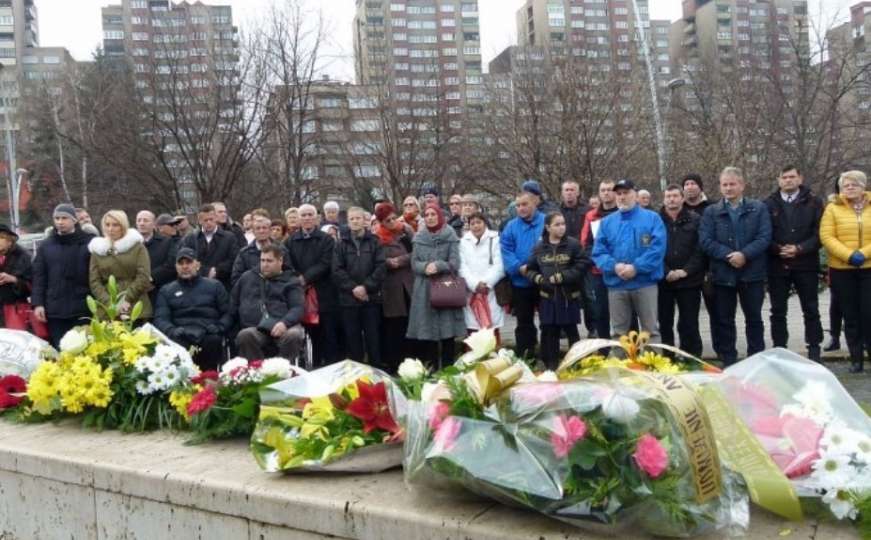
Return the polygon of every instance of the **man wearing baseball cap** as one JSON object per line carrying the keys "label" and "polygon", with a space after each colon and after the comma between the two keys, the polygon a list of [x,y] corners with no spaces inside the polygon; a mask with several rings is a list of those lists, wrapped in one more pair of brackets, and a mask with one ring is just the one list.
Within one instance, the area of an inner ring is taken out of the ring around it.
{"label": "man wearing baseball cap", "polygon": [[175,342],[185,347],[195,346],[200,349],[194,356],[195,361],[203,370],[216,369],[224,361],[224,338],[233,325],[229,294],[221,283],[211,278],[200,276],[200,265],[196,251],[187,247],[181,247],[175,256],[177,279],[162,287],[158,293],[154,314],[154,324],[158,329]]}
{"label": "man wearing baseball cap", "polygon": [[596,265],[602,272],[607,289],[612,335],[618,337],[628,333],[633,319],[633,312],[637,314],[642,331],[649,333],[651,341],[658,342],[660,337],[658,326],[658,282],[663,278],[667,232],[659,214],[638,206],[636,185],[630,180],[622,179],[615,183],[614,188],[618,211],[603,219],[594,245],[592,255]]}

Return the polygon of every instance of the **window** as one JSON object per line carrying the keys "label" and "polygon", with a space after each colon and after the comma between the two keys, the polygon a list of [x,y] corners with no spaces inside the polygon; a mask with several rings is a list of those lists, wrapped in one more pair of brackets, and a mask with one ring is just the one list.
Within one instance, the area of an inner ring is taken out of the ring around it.
{"label": "window", "polygon": [[438,42],[435,35],[412,35],[410,41],[411,43],[420,44],[426,43],[429,44]]}
{"label": "window", "polygon": [[393,32],[392,37],[394,41],[406,41],[407,39],[407,34],[405,33],[394,33]]}
{"label": "window", "polygon": [[[124,32],[121,30],[107,30],[103,32],[104,36],[104,39],[111,40],[120,40],[124,39]],[[2,24],[2,17],[0,17],[0,24]]]}
{"label": "window", "polygon": [[230,17],[226,15],[216,15],[212,17],[212,23],[215,24],[230,24]]}
{"label": "window", "polygon": [[410,14],[435,14],[436,10],[435,6],[408,6],[407,11]]}
{"label": "window", "polygon": [[413,21],[408,21],[407,26],[410,29],[436,29],[436,21],[416,20],[411,20]]}
{"label": "window", "polygon": [[368,155],[377,154],[378,148],[376,145],[363,142],[356,142],[351,145],[351,150],[352,154],[357,155]]}
{"label": "window", "polygon": [[9,26],[9,25],[13,25],[13,16],[11,15],[4,15],[0,16],[0,25]]}
{"label": "window", "polygon": [[441,12],[450,13],[455,11],[455,6],[452,4],[445,4],[441,5],[440,10]]}
{"label": "window", "polygon": [[330,98],[323,98],[318,100],[318,106],[322,108],[337,108],[341,107],[342,102],[340,98],[332,97]]}
{"label": "window", "polygon": [[447,71],[454,71],[458,70],[458,64],[455,62],[448,62],[443,65],[444,70]]}
{"label": "window", "polygon": [[206,24],[206,18],[203,16],[191,16],[190,21],[191,25],[202,25]]}
{"label": "window", "polygon": [[455,27],[456,23],[455,19],[442,19],[441,22],[441,26],[444,27]]}
{"label": "window", "polygon": [[354,167],[354,175],[357,177],[363,177],[367,178],[376,177],[380,176],[380,168],[376,165],[362,165]]}
{"label": "window", "polygon": [[392,26],[395,27],[405,27],[406,25],[406,20],[402,18],[396,18],[392,19]]}
{"label": "window", "polygon": [[43,59],[43,63],[48,64],[60,64],[60,57],[56,56],[44,56]]}
{"label": "window", "polygon": [[480,49],[480,47],[476,46],[466,46],[463,50],[464,55],[479,55],[481,54]]}
{"label": "window", "polygon": [[348,99],[349,109],[361,109],[374,108],[376,107],[376,103],[374,99],[369,97],[349,97]]}
{"label": "window", "polygon": [[321,127],[322,131],[327,132],[338,132],[342,131],[344,126],[342,121],[321,121]]}
{"label": "window", "polygon": [[393,55],[396,56],[408,56],[408,49],[406,48],[394,48],[393,51]]}
{"label": "window", "polygon": [[459,78],[457,77],[448,77],[444,79],[445,86],[446,85],[459,85]]}
{"label": "window", "polygon": [[389,9],[393,12],[400,12],[405,11],[405,5],[403,4],[396,3],[392,3]]}
{"label": "window", "polygon": [[317,166],[307,166],[302,169],[301,173],[301,177],[306,180],[310,180],[319,178],[319,171]]}
{"label": "window", "polygon": [[[427,49],[423,50],[419,49],[414,49],[410,51],[410,56],[413,58],[433,58],[437,56],[438,52],[437,50]],[[456,51],[456,49],[453,50]]]}
{"label": "window", "polygon": [[360,120],[355,120],[351,122],[351,128],[350,128],[352,132],[367,132],[378,131],[380,128],[380,123],[378,119],[362,119]]}
{"label": "window", "polygon": [[147,0],[132,0],[131,3],[131,8],[134,9],[147,9]]}
{"label": "window", "polygon": [[410,64],[402,62],[404,63],[395,63],[394,66],[394,70],[397,71],[404,71],[409,69],[409,65]]}
{"label": "window", "polygon": [[207,36],[206,32],[195,32],[191,34],[191,40],[194,41],[205,41],[207,40]]}
{"label": "window", "polygon": [[455,48],[445,48],[447,49],[442,49],[442,55],[445,56],[457,56],[457,49]]}
{"label": "window", "polygon": [[[39,63],[39,61],[38,57],[32,56],[23,56],[22,59],[22,63],[25,64],[35,64]],[[15,55],[15,50],[11,48],[12,54],[10,57],[14,57]]]}
{"label": "window", "polygon": [[133,32],[131,35],[133,41],[148,41],[149,39],[149,34],[145,32]]}

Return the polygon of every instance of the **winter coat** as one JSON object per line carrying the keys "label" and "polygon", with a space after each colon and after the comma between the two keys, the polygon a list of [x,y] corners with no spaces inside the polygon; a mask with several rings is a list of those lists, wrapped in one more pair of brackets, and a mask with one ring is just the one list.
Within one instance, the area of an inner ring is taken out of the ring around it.
{"label": "winter coat", "polygon": [[151,278],[155,290],[159,290],[164,285],[172,281],[177,278],[175,266],[176,243],[173,239],[154,233],[150,239],[144,243],[148,253],[151,266]]}
{"label": "winter coat", "polygon": [[583,228],[585,217],[590,208],[578,201],[577,205],[573,207],[561,206],[560,210],[565,220],[566,226],[566,235],[579,241],[581,232]]}
{"label": "winter coat", "polygon": [[236,242],[237,248],[241,248],[249,243],[248,242],[244,230],[239,224],[229,219],[228,222],[223,224],[219,224],[219,228],[224,231],[231,234],[235,238]]}
{"label": "winter coat", "polygon": [[0,273],[5,273],[16,277],[18,280],[15,284],[9,283],[0,286],[0,305],[13,304],[27,300],[31,290],[33,275],[33,271],[32,262],[30,254],[15,243],[4,256],[0,256]]}
{"label": "winter coat", "polygon": [[689,204],[685,200],[684,204],[684,208],[694,213],[699,216],[700,219],[703,216],[704,212],[710,205],[715,204],[710,200],[704,197],[698,204],[694,205]]}
{"label": "winter coat", "polygon": [[213,236],[211,242],[207,242],[204,234],[201,229],[184,237],[179,245],[179,249],[187,247],[195,251],[201,266],[200,275],[207,278],[212,267],[216,270],[215,279],[222,283],[229,292],[231,284],[232,267],[239,249],[236,238],[233,234],[218,227]]}
{"label": "winter coat", "polygon": [[314,229],[311,233],[307,234],[300,230],[295,233],[286,240],[284,245],[290,257],[291,265],[295,272],[304,278],[306,286],[313,285],[316,291],[320,313],[330,312],[338,308],[338,297],[336,289],[330,277],[332,258],[336,243],[332,237],[318,229]]}
{"label": "winter coat", "polygon": [[[234,286],[245,272],[249,270],[260,271],[260,261],[261,251],[256,241],[252,241],[239,251],[234,261],[231,276],[231,282]],[[278,243],[284,252],[282,270],[291,270],[290,258],[285,247]]]}
{"label": "winter coat", "polygon": [[225,334],[233,325],[233,316],[230,310],[230,295],[219,281],[213,279],[196,276],[190,280],[178,279],[162,287],[158,293],[154,313],[154,325],[162,332],[171,337],[174,329],[182,327],[200,329],[212,334]]}
{"label": "winter coat", "polygon": [[[384,250],[380,244],[379,239],[367,230],[355,240],[351,237],[353,233],[349,230],[347,236],[340,239],[335,247],[331,267],[331,278],[338,291],[338,298],[340,307],[352,307],[382,302],[382,289],[387,271]],[[361,302],[353,296],[352,290],[359,285],[364,286],[369,298],[368,302]]]}
{"label": "winter coat", "polygon": [[110,275],[115,277],[119,294],[124,292],[124,299],[132,305],[142,301],[141,319],[151,318],[153,311],[148,293],[152,287],[150,262],[147,249],[144,245],[142,236],[135,229],[128,229],[124,237],[113,243],[107,237],[96,237],[89,242],[88,248],[91,253],[89,278],[91,292],[98,301],[105,304],[110,300],[107,286]]}
{"label": "winter coat", "polygon": [[383,314],[385,318],[407,317],[409,311],[406,296],[409,302],[412,296],[414,280],[414,276],[411,269],[412,235],[410,227],[405,225],[406,233],[390,243],[383,246],[386,259],[394,258],[398,259],[399,265],[398,269],[387,266],[387,271],[383,286]]}
{"label": "winter coat", "polygon": [[532,252],[534,247],[541,237],[544,229],[544,222],[545,216],[540,212],[536,211],[528,221],[518,217],[513,218],[505,227],[500,237],[500,244],[505,272],[510,278],[512,285],[521,288],[528,288],[532,286],[528,279],[520,274],[520,267],[525,265]]}
{"label": "winter coat", "polygon": [[[771,241],[772,233],[770,216],[767,207],[760,201],[745,198],[739,209],[738,221],[739,229],[735,229],[725,199],[711,205],[704,211],[699,231],[700,244],[709,258],[713,284],[734,287],[740,282],[744,283],[764,281],[767,276],[767,252]],[[747,260],[745,266],[739,269],[732,267],[726,257],[734,251],[742,252]]]}
{"label": "winter coat", "polygon": [[48,318],[61,319],[76,319],[90,315],[85,299],[90,293],[89,273],[91,255],[87,245],[94,236],[85,232],[77,225],[73,233],[60,235],[53,228],[47,238],[39,245],[33,267],[33,280],[32,301],[33,307],[44,307]]}
{"label": "winter coat", "polygon": [[291,271],[287,270],[275,276],[266,279],[258,270],[247,270],[235,284],[231,294],[231,311],[242,329],[258,326],[264,315],[263,310],[264,305],[266,313],[270,317],[280,318],[285,325],[289,328],[299,323],[304,311],[304,301],[303,292],[298,279]]}
{"label": "winter coat", "polygon": [[[595,238],[602,220],[618,210],[616,206],[610,209],[605,209],[601,207],[589,210],[585,216],[579,239],[581,245],[588,253],[592,253],[592,249],[595,241]],[[601,270],[594,264],[591,270],[591,274],[602,275]]]}
{"label": "winter coat", "polygon": [[[824,206],[821,199],[813,194],[807,187],[800,186],[796,201],[788,205],[783,199],[779,190],[775,191],[765,202],[770,214],[772,227],[772,239],[769,249],[768,274],[773,275],[784,275],[791,271],[819,272],[819,253],[821,246],[819,231],[821,218]],[[783,259],[778,255],[782,245],[797,245],[799,252],[793,259]]]}
{"label": "winter coat", "polygon": [[[548,325],[571,325],[580,323],[580,303],[585,273],[592,263],[578,241],[566,234],[556,246],[545,240],[539,241],[528,261],[528,277],[539,289],[541,298],[539,306],[539,313],[541,324]],[[561,275],[560,283],[555,285],[550,283],[550,278],[556,275]]]}
{"label": "winter coat", "polygon": [[[625,290],[635,290],[657,284],[663,275],[667,236],[664,224],[658,213],[636,206],[630,210],[615,212],[602,220],[593,246],[592,257],[596,265],[602,272],[604,283],[608,289]],[[632,264],[636,270],[636,276],[629,280],[624,280],[615,273],[616,263]]]}
{"label": "winter coat", "polygon": [[861,268],[871,268],[871,192],[865,192],[865,204],[861,215],[857,215],[856,211],[840,196],[827,205],[822,217],[820,227],[820,240],[827,251],[829,266],[836,269],[856,269],[847,262],[854,251],[861,251],[866,259]]}
{"label": "winter coat", "polygon": [[705,257],[700,245],[698,233],[701,219],[699,215],[684,207],[673,221],[663,208],[660,215],[667,232],[667,242],[664,273],[667,275],[671,270],[683,270],[688,273],[686,277],[670,283],[663,278],[660,285],[669,289],[685,289],[703,286],[706,268]]}
{"label": "winter coat", "polygon": [[462,238],[465,231],[466,224],[461,215],[452,215],[446,224],[453,229],[458,238]]}
{"label": "winter coat", "polygon": [[466,329],[462,308],[450,309],[434,309],[430,303],[430,276],[426,276],[425,269],[428,263],[435,262],[440,275],[458,272],[460,267],[459,254],[459,241],[451,227],[445,226],[436,233],[432,233],[425,227],[414,236],[411,265],[415,278],[408,324],[407,337],[413,339],[432,341],[447,339],[466,335]]}
{"label": "winter coat", "polygon": [[[494,287],[505,276],[501,253],[499,234],[495,231],[487,229],[479,240],[471,231],[466,233],[460,241],[459,246],[460,267],[459,274],[465,281],[468,289],[468,299],[472,297],[478,284],[482,282],[486,284],[489,289],[487,296],[491,320],[493,328],[501,328],[504,323],[504,314],[496,299]],[[469,329],[479,329],[479,324],[471,309],[467,306],[464,310],[465,326]]]}

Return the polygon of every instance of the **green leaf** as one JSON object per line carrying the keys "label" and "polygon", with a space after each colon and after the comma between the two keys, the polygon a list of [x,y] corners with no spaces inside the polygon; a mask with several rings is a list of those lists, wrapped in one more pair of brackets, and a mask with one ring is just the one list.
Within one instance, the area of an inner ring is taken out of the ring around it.
{"label": "green leaf", "polygon": [[110,275],[108,280],[107,289],[110,299],[110,303],[114,304],[116,301],[118,292],[116,279],[114,275]]}
{"label": "green leaf", "polygon": [[97,303],[94,297],[88,295],[86,299],[87,306],[92,315],[92,317],[96,318],[98,314],[97,309]]}
{"label": "green leaf", "polygon": [[131,323],[135,322],[141,315],[144,308],[142,301],[141,300],[136,302],[131,311],[130,318]]}
{"label": "green leaf", "polygon": [[232,407],[233,412],[242,417],[247,418],[252,418],[256,415],[257,411],[257,403],[252,400],[245,400]]}

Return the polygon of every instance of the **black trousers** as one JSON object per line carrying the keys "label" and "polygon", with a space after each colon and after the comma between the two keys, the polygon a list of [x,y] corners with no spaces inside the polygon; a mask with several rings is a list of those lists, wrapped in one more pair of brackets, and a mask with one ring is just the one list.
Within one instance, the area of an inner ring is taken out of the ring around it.
{"label": "black trousers", "polygon": [[837,296],[845,320],[844,331],[851,358],[857,361],[863,359],[863,345],[866,350],[871,350],[871,269],[840,270],[831,268],[831,285],[833,291]]}
{"label": "black trousers", "polygon": [[517,320],[515,333],[516,347],[516,354],[521,358],[534,356],[537,342],[537,331],[534,321],[536,308],[539,302],[539,293],[536,287],[520,287],[512,286],[512,307]]}
{"label": "black trousers", "polygon": [[541,330],[541,357],[547,369],[555,370],[558,366],[560,359],[560,338],[562,333],[565,332],[570,346],[580,340],[577,325],[542,325]]}
{"label": "black trousers", "polygon": [[46,324],[49,334],[49,341],[53,347],[58,348],[61,339],[67,332],[76,326],[84,324],[88,321],[84,319],[67,319],[47,318],[47,324]]}
{"label": "black trousers", "polygon": [[[341,310],[342,328],[344,332],[345,342],[349,358],[358,362],[363,362],[365,356],[371,366],[382,367],[381,338],[381,327],[382,305],[374,303],[366,303],[361,305],[349,307],[343,306]],[[365,355],[364,352],[364,341],[365,343]]]}
{"label": "black trousers", "polygon": [[608,291],[604,283],[603,275],[591,274],[593,296],[594,294],[596,329],[597,337],[604,339],[610,339],[611,335],[610,314],[608,296]]}
{"label": "black trousers", "polygon": [[340,334],[341,317],[340,310],[335,310],[323,311],[319,313],[319,324],[305,327],[311,336],[313,347],[313,364],[316,368],[334,363],[340,360],[341,347]]}
{"label": "black trousers", "polygon": [[833,340],[840,340],[842,329],[843,315],[837,295],[830,285],[830,300],[829,313],[830,333]]}
{"label": "black trousers", "polygon": [[713,284],[709,281],[711,276],[706,276],[706,281],[702,288],[702,298],[704,303],[705,309],[708,314],[712,348],[719,355],[720,346],[719,345],[719,327],[718,312],[716,308],[716,296]]}
{"label": "black trousers", "polygon": [[768,284],[771,306],[771,313],[770,317],[773,346],[786,348],[788,343],[787,308],[790,290],[794,288],[799,298],[803,316],[805,332],[805,342],[808,347],[819,347],[823,338],[823,331],[820,318],[818,294],[819,278],[816,271],[793,271],[784,275],[768,275]]}
{"label": "black trousers", "polygon": [[701,287],[685,288],[674,288],[660,285],[658,291],[658,317],[662,343],[675,346],[674,322],[676,305],[679,314],[677,329],[681,349],[700,358],[704,350],[699,327],[699,318],[702,294]]}
{"label": "black trousers", "polygon": [[224,336],[217,334],[205,334],[200,341],[196,343],[184,338],[176,340],[178,344],[186,348],[196,346],[199,350],[193,356],[194,363],[203,371],[212,370],[217,370],[224,363],[225,359]]}
{"label": "black trousers", "polygon": [[394,374],[403,360],[414,356],[412,341],[405,337],[407,332],[408,321],[408,317],[384,317],[382,320],[382,360],[386,369],[389,373]]}
{"label": "black trousers", "polygon": [[583,322],[589,336],[597,335],[597,326],[596,301],[593,281],[589,272],[584,274],[582,291],[582,306]]}
{"label": "black trousers", "polygon": [[747,343],[747,357],[751,356],[765,349],[764,334],[764,325],[761,312],[765,293],[765,285],[763,281],[749,283],[741,282],[735,287],[715,285],[715,297],[718,320],[719,336],[719,348],[718,353],[726,365],[731,365],[737,361],[736,339],[737,339],[736,321],[737,305],[739,301],[745,318],[745,331]]}
{"label": "black trousers", "polygon": [[434,371],[453,364],[455,360],[454,355],[455,343],[453,338],[450,338],[438,341],[417,340],[418,357]]}

